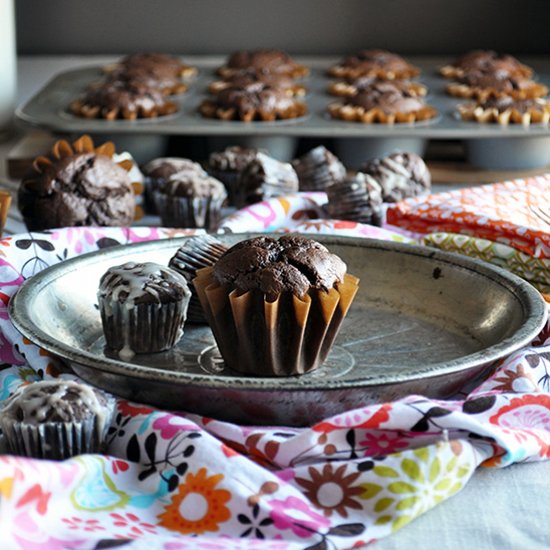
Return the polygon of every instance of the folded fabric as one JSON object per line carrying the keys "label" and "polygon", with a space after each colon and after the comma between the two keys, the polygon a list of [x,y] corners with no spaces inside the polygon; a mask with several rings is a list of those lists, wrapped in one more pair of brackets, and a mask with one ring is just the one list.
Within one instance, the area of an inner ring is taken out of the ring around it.
{"label": "folded fabric", "polygon": [[506,269],[527,280],[541,292],[550,295],[550,260],[535,258],[507,245],[484,239],[453,233],[438,232],[429,234],[422,238],[421,243],[425,245],[448,251],[455,252],[480,259]]}
{"label": "folded fabric", "polygon": [[509,245],[535,258],[550,259],[550,223],[546,216],[550,215],[550,174],[542,176],[516,180],[430,195],[422,198],[407,199],[387,209],[387,223],[420,233],[447,232],[466,234]]}
{"label": "folded fabric", "polygon": [[[243,426],[181,412],[169,412],[119,399],[109,434],[107,455],[85,455],[59,462],[0,455],[0,539],[6,548],[90,549],[110,547],[176,549],[331,549],[357,548],[389,535],[462,489],[479,466],[503,467],[513,463],[548,459],[550,452],[550,323],[531,345],[492,366],[485,381],[478,379],[453,400],[432,400],[415,394],[395,402],[370,405],[346,412],[305,428]],[[27,277],[56,261],[111,245],[174,236],[185,232],[150,228],[124,229],[73,228],[51,232],[19,235],[0,241],[0,288],[4,305]],[[1,358],[12,365],[0,370],[0,403],[19,385],[56,374],[55,360],[16,332],[4,308],[0,313]]]}

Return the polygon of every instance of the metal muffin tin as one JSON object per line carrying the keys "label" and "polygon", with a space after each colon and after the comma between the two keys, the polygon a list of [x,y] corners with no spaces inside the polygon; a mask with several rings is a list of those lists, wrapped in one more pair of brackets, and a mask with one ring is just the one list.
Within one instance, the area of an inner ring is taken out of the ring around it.
{"label": "metal muffin tin", "polygon": [[[302,80],[309,91],[304,99],[308,103],[309,114],[299,119],[270,122],[255,122],[221,121],[202,118],[197,107],[208,94],[207,85],[216,78],[215,68],[223,64],[226,56],[186,56],[184,61],[199,68],[199,75],[191,80],[188,92],[174,97],[180,108],[178,113],[170,116],[132,121],[118,120],[85,119],[69,114],[67,105],[82,92],[86,85],[102,76],[101,67],[71,70],[57,75],[27,103],[17,109],[16,115],[21,121],[60,133],[74,135],[83,133],[98,134],[121,137],[185,135],[208,136],[233,142],[285,149],[284,138],[288,141],[286,150],[278,156],[288,156],[292,150],[291,143],[300,137],[321,138],[336,138],[336,151],[348,165],[353,165],[359,154],[362,160],[398,149],[414,150],[421,153],[428,139],[452,139],[464,140],[468,157],[473,163],[486,168],[516,169],[542,167],[550,163],[550,125],[533,125],[526,127],[515,125],[482,124],[460,120],[456,113],[456,105],[463,100],[445,94],[446,80],[438,75],[437,68],[453,59],[438,57],[407,57],[411,63],[421,68],[422,72],[418,80],[429,87],[426,102],[437,108],[440,114],[436,119],[419,123],[390,125],[347,122],[330,118],[327,113],[327,104],[341,99],[327,94],[327,86],[331,79],[325,72],[327,68],[338,61],[340,57],[296,57],[297,61],[310,67],[312,73]],[[521,57],[521,61],[533,67],[536,79],[550,86],[550,58]]]}

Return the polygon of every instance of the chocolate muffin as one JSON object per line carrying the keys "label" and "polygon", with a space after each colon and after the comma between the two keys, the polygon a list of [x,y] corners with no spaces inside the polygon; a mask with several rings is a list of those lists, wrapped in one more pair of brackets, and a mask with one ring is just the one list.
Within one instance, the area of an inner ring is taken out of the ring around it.
{"label": "chocolate muffin", "polygon": [[298,176],[300,191],[325,191],[328,186],[343,180],[346,176],[346,169],[340,160],[324,146],[321,145],[314,148],[299,158],[293,160],[292,164]]}
{"label": "chocolate muffin", "polygon": [[171,348],[179,341],[182,335],[191,293],[184,277],[170,268],[151,262],[140,263],[128,262],[122,265],[110,267],[101,277],[97,295],[103,330],[107,347],[114,352],[123,360],[129,360],[136,354],[160,352]]}
{"label": "chocolate muffin", "polygon": [[330,76],[341,78],[357,78],[363,76],[375,77],[386,80],[403,79],[407,79],[415,77],[420,74],[420,70],[409,63],[400,55],[381,49],[361,50],[356,54],[345,57],[342,61],[327,70]]}
{"label": "chocolate muffin", "polygon": [[272,121],[297,118],[306,114],[307,110],[306,104],[293,98],[283,89],[260,81],[242,86],[233,84],[223,89],[212,98],[205,99],[200,105],[199,110],[202,115],[207,118],[215,118],[223,120],[237,120],[245,122],[260,121]]}
{"label": "chocolate muffin", "polygon": [[383,202],[397,202],[403,199],[429,193],[431,186],[431,174],[424,160],[418,154],[406,152],[396,152],[382,158],[374,159],[366,164],[360,171],[375,179],[381,187]]}
{"label": "chocolate muffin", "polygon": [[212,267],[200,270],[194,282],[200,300],[222,356],[228,367],[249,376],[285,376],[303,374],[316,368],[325,360],[358,288],[358,279],[346,273],[346,264],[318,242],[298,236],[287,235],[276,239],[269,237],[257,237],[235,244]]}
{"label": "chocolate muffin", "polygon": [[259,49],[235,51],[228,58],[224,66],[218,68],[217,73],[224,78],[230,77],[235,74],[251,70],[266,74],[274,74],[287,76],[292,78],[301,77],[307,75],[309,71],[306,66],[296,63],[290,55],[280,50],[263,48],[257,48]]}
{"label": "chocolate muffin", "polygon": [[115,64],[106,68],[107,72],[138,69],[146,71],[155,75],[160,78],[177,78],[193,76],[197,73],[197,69],[189,65],[184,63],[177,57],[168,54],[152,52],[150,53],[136,53],[125,56]]}
{"label": "chocolate muffin", "polygon": [[151,160],[140,168],[144,176],[146,210],[155,215],[157,212],[153,196],[154,190],[167,181],[169,177],[179,172],[188,172],[206,177],[207,174],[200,164],[189,159],[177,157],[162,157]]}
{"label": "chocolate muffin", "polygon": [[344,180],[327,187],[327,211],[331,219],[356,221],[362,223],[380,226],[383,220],[382,189],[381,185],[371,176],[358,171],[356,174],[348,177]]}
{"label": "chocolate muffin", "polygon": [[455,61],[440,68],[440,74],[447,78],[460,78],[469,73],[476,71],[481,71],[485,73],[492,73],[499,72],[503,74],[524,78],[529,78],[533,75],[533,70],[513,56],[505,53],[498,53],[493,50],[472,50],[458,57]]}
{"label": "chocolate muffin", "polygon": [[101,451],[109,428],[114,408],[114,399],[106,394],[88,385],[70,380],[57,379],[35,382],[21,387],[9,398],[0,415],[0,425],[11,453],[32,457],[59,460],[84,453],[96,453]]}
{"label": "chocolate muffin", "polygon": [[239,201],[239,186],[241,174],[247,165],[255,159],[259,151],[255,148],[251,148],[236,146],[230,146],[220,152],[214,152],[210,154],[207,165],[207,172],[223,183],[227,189],[228,195],[228,204],[232,206],[238,205]]}
{"label": "chocolate muffin", "polygon": [[264,73],[256,69],[249,69],[242,72],[236,73],[224,79],[211,82],[208,87],[209,92],[215,94],[231,86],[243,88],[254,84],[260,82],[272,87],[284,90],[287,95],[292,96],[304,96],[306,92],[305,86],[297,82],[291,78],[280,74]]}
{"label": "chocolate muffin", "polygon": [[37,157],[34,161],[31,169],[22,179],[18,192],[18,205],[29,232],[71,226],[128,226],[133,222],[135,207],[135,199],[128,171],[131,167],[131,162],[123,161],[120,165],[113,161],[114,145],[109,142],[95,148],[90,136],[83,136],[71,145],[65,140],[57,141],[49,155]]}
{"label": "chocolate muffin", "polygon": [[195,289],[192,282],[196,275],[197,270],[211,266],[224,254],[228,247],[212,235],[205,234],[188,238],[169,261],[169,267],[183,275],[188,283],[191,293],[191,297],[188,310],[187,318],[189,322],[200,323],[207,323],[206,319]]}
{"label": "chocolate muffin", "polygon": [[166,98],[159,88],[150,86],[137,80],[106,80],[100,83],[92,85],[84,92],[83,96],[70,103],[69,108],[70,112],[80,117],[89,118],[99,118],[109,120],[121,119],[132,120],[143,118],[153,118],[173,114],[178,110],[177,105]]}
{"label": "chocolate muffin", "polygon": [[160,216],[162,224],[167,227],[203,228],[211,230],[216,229],[221,218],[222,207],[225,203],[227,198],[227,192],[223,184],[214,178],[207,175],[191,171],[181,171],[173,174],[155,188],[153,192],[153,197],[157,212]]}
{"label": "chocolate muffin", "polygon": [[437,114],[436,109],[424,103],[423,99],[412,94],[401,86],[392,81],[386,82],[377,82],[348,98],[343,102],[336,102],[328,105],[329,114],[334,118],[357,122],[390,124],[397,123],[410,123],[434,118]]}
{"label": "chocolate muffin", "polygon": [[129,85],[134,82],[141,84],[147,87],[160,90],[165,95],[170,95],[182,93],[187,91],[187,85],[177,76],[158,69],[154,66],[150,67],[146,66],[130,66],[126,67],[121,65],[109,72],[106,77],[105,81],[110,82],[120,81]]}
{"label": "chocolate muffin", "polygon": [[520,124],[527,126],[533,123],[548,123],[550,120],[550,104],[547,100],[540,98],[518,100],[508,96],[492,97],[477,103],[457,105],[457,109],[462,119],[474,121],[481,123]]}
{"label": "chocolate muffin", "polygon": [[248,163],[241,174],[240,185],[240,190],[241,196],[238,201],[238,205],[250,204],[274,197],[297,192],[299,188],[299,183],[297,174],[291,164],[279,161],[263,153],[258,153],[255,159]]}
{"label": "chocolate muffin", "polygon": [[[386,80],[372,76],[362,76],[357,78],[350,78],[330,83],[328,87],[328,92],[333,95],[340,96],[349,97],[361,92],[375,84],[380,84]],[[426,95],[428,90],[426,86],[418,82],[406,80],[394,80],[393,85],[416,97],[422,97]]]}

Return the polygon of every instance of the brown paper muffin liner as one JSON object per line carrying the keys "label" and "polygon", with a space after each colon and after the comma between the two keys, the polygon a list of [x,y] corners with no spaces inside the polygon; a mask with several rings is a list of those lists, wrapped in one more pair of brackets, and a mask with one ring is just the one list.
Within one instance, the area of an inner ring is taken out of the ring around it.
{"label": "brown paper muffin liner", "polygon": [[328,111],[331,117],[347,121],[366,123],[393,124],[394,123],[412,123],[432,119],[438,115],[438,111],[433,107],[427,105],[415,111],[387,113],[379,108],[375,108],[367,110],[359,106],[350,105],[345,103],[336,102],[328,105]]}
{"label": "brown paper muffin liner", "polygon": [[539,98],[540,105],[540,109],[533,108],[526,111],[521,111],[513,107],[500,111],[495,108],[485,108],[481,105],[475,103],[471,104],[458,105],[457,108],[459,114],[463,120],[473,121],[481,123],[497,123],[502,125],[515,124],[521,124],[525,126],[538,123],[547,124],[550,120],[550,103]]}
{"label": "brown paper muffin liner", "polygon": [[547,86],[538,82],[532,81],[526,88],[504,91],[493,88],[485,88],[467,85],[460,83],[451,83],[446,86],[446,92],[450,95],[456,97],[460,97],[468,99],[474,99],[478,101],[484,101],[490,98],[497,98],[507,96],[517,99],[528,99],[544,97],[548,94],[549,90]]}
{"label": "brown paper muffin liner", "polygon": [[179,341],[183,334],[183,327],[186,317],[190,297],[189,293],[182,300],[161,304],[139,304],[129,309],[125,303],[115,302],[99,297],[98,301],[107,347],[118,353],[119,357],[124,360],[130,360],[134,354],[160,352],[171,348]]}
{"label": "brown paper muffin liner", "polygon": [[[467,72],[461,67],[456,65],[450,64],[439,67],[439,74],[445,78],[450,79],[459,79],[464,77]],[[512,76],[524,78],[528,79],[532,77],[534,72],[532,68],[526,65],[522,64],[518,62],[517,66],[513,69],[508,70]]]}
{"label": "brown paper muffin liner", "polygon": [[217,228],[221,219],[221,210],[226,198],[204,197],[187,197],[173,196],[154,190],[153,195],[156,210],[161,219],[162,225],[166,227],[189,228],[204,228],[209,230],[213,230]]}
{"label": "brown paper muffin liner", "polygon": [[[354,85],[353,81],[347,81],[344,80],[340,81],[336,81],[332,82],[328,85],[327,90],[331,95],[342,97],[350,97],[354,95],[358,92],[358,88]],[[402,84],[406,85],[407,90],[413,97],[423,97],[427,95],[428,87],[418,82],[405,82]]]}
{"label": "brown paper muffin liner", "polygon": [[104,451],[106,437],[115,408],[115,399],[103,393],[106,398],[105,415],[93,415],[81,421],[67,422],[46,422],[36,425],[23,423],[4,415],[1,422],[1,426],[9,451],[16,455],[54,460],[61,460],[84,453],[99,453]]}
{"label": "brown paper muffin liner", "polygon": [[226,108],[219,106],[215,99],[213,100],[207,99],[202,102],[199,107],[199,112],[206,118],[213,118],[223,120],[239,120],[244,122],[261,121],[265,122],[298,118],[307,114],[307,108],[306,104],[300,101],[294,101],[291,107],[283,109],[278,109],[257,107],[246,111],[241,110],[236,107]]}
{"label": "brown paper muffin liner", "polygon": [[231,291],[219,285],[213,277],[213,268],[205,268],[198,271],[194,284],[222,357],[229,368],[248,376],[289,376],[307,373],[321,365],[326,358],[338,333],[340,327],[358,289],[359,279],[347,273],[343,281],[327,292],[312,289],[302,299],[290,293],[282,293],[274,302],[267,301],[264,294],[258,291],[239,293],[235,290]]}

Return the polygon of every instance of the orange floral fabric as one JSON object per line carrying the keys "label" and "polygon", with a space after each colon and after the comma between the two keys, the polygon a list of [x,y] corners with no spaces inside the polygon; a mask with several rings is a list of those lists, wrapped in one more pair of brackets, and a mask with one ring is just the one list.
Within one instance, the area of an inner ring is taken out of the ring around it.
{"label": "orange floral fabric", "polygon": [[427,197],[403,200],[387,210],[387,223],[398,226],[417,233],[428,233],[439,231],[467,234],[507,244],[536,258],[550,258],[550,173],[543,176],[515,180],[431,195]]}

